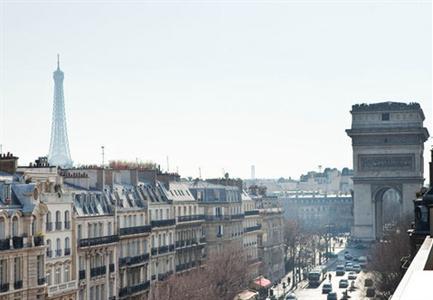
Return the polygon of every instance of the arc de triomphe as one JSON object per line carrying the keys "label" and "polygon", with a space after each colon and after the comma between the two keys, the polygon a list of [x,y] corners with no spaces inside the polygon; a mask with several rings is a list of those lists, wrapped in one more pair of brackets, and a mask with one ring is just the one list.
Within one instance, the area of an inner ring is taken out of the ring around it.
{"label": "arc de triomphe", "polygon": [[357,104],[352,106],[352,128],[345,131],[352,138],[353,157],[354,221],[352,232],[353,237],[357,239],[372,240],[381,237],[383,232],[383,215],[387,213],[383,211],[383,194],[390,189],[396,190],[399,195],[399,211],[401,216],[413,211],[413,199],[422,186],[424,180],[423,175],[423,159],[424,143],[429,136],[427,129],[423,126],[424,114],[419,104],[415,103],[384,102],[371,104]]}

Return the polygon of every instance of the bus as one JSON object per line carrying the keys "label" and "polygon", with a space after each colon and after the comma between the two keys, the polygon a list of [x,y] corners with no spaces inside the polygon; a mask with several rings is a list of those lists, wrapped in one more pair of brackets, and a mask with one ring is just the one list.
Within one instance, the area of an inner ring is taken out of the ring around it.
{"label": "bus", "polygon": [[321,283],[326,278],[327,270],[326,266],[318,266],[308,273],[308,278],[309,286],[312,287],[318,287]]}

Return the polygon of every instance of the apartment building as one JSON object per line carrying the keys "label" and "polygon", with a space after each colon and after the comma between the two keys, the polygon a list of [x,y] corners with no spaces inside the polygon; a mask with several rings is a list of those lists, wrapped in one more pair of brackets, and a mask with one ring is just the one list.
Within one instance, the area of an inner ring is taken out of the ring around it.
{"label": "apartment building", "polygon": [[46,207],[40,200],[40,193],[38,187],[35,183],[26,182],[22,176],[16,174],[17,162],[18,158],[9,153],[0,156],[0,299],[43,299],[46,293],[45,272],[45,250],[43,234],[44,218]]}
{"label": "apartment building", "polygon": [[204,224],[204,235],[206,239],[206,255],[211,255],[218,252],[223,251],[225,247],[229,246],[242,247],[244,230],[243,227],[244,214],[242,210],[241,191],[237,186],[226,186],[197,180],[193,182],[189,182],[189,189],[194,197],[203,208],[206,222]]}
{"label": "apartment building", "polygon": [[79,281],[78,290],[78,299],[82,300],[87,299],[93,299],[97,300],[108,299],[114,299],[117,294],[117,278],[116,271],[118,267],[116,261],[119,236],[116,229],[113,205],[104,193],[102,181],[104,174],[103,169],[94,168],[82,173],[82,170],[66,170],[64,176],[64,188],[66,192],[70,193],[73,200],[74,212],[73,238],[77,241],[75,263],[76,267],[75,274]]}
{"label": "apartment building", "polygon": [[202,264],[204,256],[204,249],[206,242],[203,230],[203,224],[205,220],[203,209],[190,192],[186,183],[171,181],[165,184],[167,197],[172,204],[176,220],[175,241],[176,254],[175,261],[175,269],[177,273],[186,271]]}
{"label": "apartment building", "polygon": [[243,228],[244,232],[243,239],[243,248],[246,255],[248,261],[252,267],[252,271],[255,276],[259,276],[261,263],[258,256],[258,244],[259,236],[261,236],[261,222],[260,213],[256,206],[255,202],[244,190],[241,195],[242,199],[242,209],[244,213],[245,217],[243,221]]}

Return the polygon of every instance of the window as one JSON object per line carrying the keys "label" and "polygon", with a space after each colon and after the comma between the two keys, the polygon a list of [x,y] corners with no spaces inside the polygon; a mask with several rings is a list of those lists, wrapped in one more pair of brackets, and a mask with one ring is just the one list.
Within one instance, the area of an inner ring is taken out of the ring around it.
{"label": "window", "polygon": [[107,234],[108,236],[112,235],[112,223],[110,222],[108,222],[107,227]]}
{"label": "window", "polygon": [[60,211],[56,211],[56,230],[61,230],[61,215]]}
{"label": "window", "polygon": [[65,211],[64,215],[65,229],[70,229],[70,220],[69,211]]}
{"label": "window", "polygon": [[2,259],[1,261],[0,259],[0,285],[2,285],[6,283],[8,283],[8,274],[7,261],[6,259]]}
{"label": "window", "polygon": [[47,231],[51,231],[52,229],[51,213],[49,212],[47,212],[46,219],[46,229]]}
{"label": "window", "polygon": [[14,282],[16,283],[22,280],[22,258],[20,257],[15,257],[14,260]]}
{"label": "window", "polygon": [[82,226],[80,223],[77,227],[77,237],[79,241],[82,237]]}
{"label": "window", "polygon": [[70,280],[70,273],[69,266],[65,266],[64,271],[64,282],[69,282]]}
{"label": "window", "polygon": [[66,237],[65,240],[65,255],[70,255],[70,241],[69,237]]}
{"label": "window", "polygon": [[5,239],[5,220],[4,218],[0,218],[0,239]]}
{"label": "window", "polygon": [[18,217],[16,216],[14,216],[12,220],[12,235],[14,236],[18,236],[19,234],[19,230]]}
{"label": "window", "polygon": [[99,223],[99,237],[103,236],[103,223]]}
{"label": "window", "polygon": [[92,233],[93,233],[92,229],[92,225],[90,222],[88,225],[88,236],[86,237],[91,238],[92,237]]}
{"label": "window", "polygon": [[55,284],[60,284],[61,282],[61,268],[59,267],[58,266],[55,270]]}
{"label": "window", "polygon": [[46,278],[47,282],[48,285],[52,285],[52,277],[51,270],[48,270],[46,274]]}
{"label": "window", "polygon": [[50,239],[47,239],[47,257],[51,257],[52,256],[52,252],[51,241]]}
{"label": "window", "polygon": [[42,279],[44,276],[44,256],[42,255],[38,255],[37,258],[37,273],[38,279]]}
{"label": "window", "polygon": [[31,235],[34,236],[36,235],[36,217],[34,216],[32,216],[31,231]]}
{"label": "window", "polygon": [[390,119],[390,114],[388,113],[382,113],[382,121],[389,121]]}
{"label": "window", "polygon": [[56,256],[61,256],[61,242],[60,238],[57,238],[56,243]]}

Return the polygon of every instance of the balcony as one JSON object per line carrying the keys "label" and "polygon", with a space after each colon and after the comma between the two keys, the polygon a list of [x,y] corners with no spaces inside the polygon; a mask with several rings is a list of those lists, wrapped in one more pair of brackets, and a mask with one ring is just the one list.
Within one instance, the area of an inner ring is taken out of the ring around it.
{"label": "balcony", "polygon": [[53,223],[51,222],[47,222],[46,225],[46,231],[48,232],[53,230]]}
{"label": "balcony", "polygon": [[46,280],[45,277],[41,277],[43,278],[38,278],[38,285],[42,285],[45,284]]}
{"label": "balcony", "polygon": [[160,254],[167,253],[169,248],[167,247],[169,246],[160,246],[158,249],[158,253]]}
{"label": "balcony", "polygon": [[56,249],[55,251],[56,257],[58,257],[62,256],[62,250],[60,249]]}
{"label": "balcony", "polygon": [[124,287],[119,290],[119,297],[123,297],[132,295],[136,293],[144,291],[150,288],[150,281],[147,281],[143,283],[129,287]]}
{"label": "balcony", "polygon": [[61,224],[62,226],[62,222],[55,222],[55,229],[57,230],[61,230],[62,228]]}
{"label": "balcony", "polygon": [[115,271],[115,266],[112,262],[110,265],[109,263],[109,272],[111,273]]}
{"label": "balcony", "polygon": [[250,211],[245,211],[245,216],[248,216],[259,215],[259,210],[248,210]]}
{"label": "balcony", "polygon": [[84,270],[80,270],[79,273],[79,280],[81,280],[85,279],[86,275],[86,271]]}
{"label": "balcony", "polygon": [[71,254],[71,249],[69,248],[65,248],[64,251],[64,255],[67,256]]}
{"label": "balcony", "polygon": [[107,236],[92,238],[84,239],[80,239],[79,242],[79,247],[87,247],[105,244],[114,243],[118,242],[119,238],[119,236],[117,235],[110,235],[112,236]]}
{"label": "balcony", "polygon": [[233,214],[235,215],[231,215],[231,219],[234,219],[232,220],[237,219],[242,219],[246,216],[243,214]]}
{"label": "balcony", "polygon": [[154,280],[156,280],[156,275],[152,275],[151,278],[152,282]]}
{"label": "balcony", "polygon": [[71,229],[71,222],[69,221],[65,221],[64,224],[64,228],[67,229]]}
{"label": "balcony", "polygon": [[172,244],[170,245],[169,246],[169,252],[171,252],[175,251],[175,246],[176,245]]}
{"label": "balcony", "polygon": [[152,226],[150,225],[141,225],[143,226],[139,226],[120,228],[119,230],[119,234],[122,236],[126,235],[139,234],[146,233],[150,233],[151,231]]}
{"label": "balcony", "polygon": [[21,280],[17,280],[19,281],[15,281],[14,284],[14,289],[17,290],[22,288],[23,286],[23,281]]}
{"label": "balcony", "polygon": [[33,239],[35,247],[36,246],[40,246],[44,245],[44,238],[41,236],[35,236]]}
{"label": "balcony", "polygon": [[158,252],[158,248],[154,247],[155,248],[151,248],[151,255],[156,255]]}
{"label": "balcony", "polygon": [[120,267],[134,265],[147,262],[149,259],[149,253],[146,253],[141,255],[130,257],[124,257],[119,259],[119,265]]}
{"label": "balcony", "polygon": [[14,236],[12,239],[13,243],[13,248],[15,249],[19,249],[23,248],[24,244],[23,246],[23,237]]}
{"label": "balcony", "polygon": [[230,220],[230,216],[228,215],[206,215],[205,218],[207,221],[217,221]]}
{"label": "balcony", "polygon": [[46,256],[50,258],[53,256],[53,251],[51,250],[47,250],[46,252]]}
{"label": "balcony", "polygon": [[261,229],[261,224],[256,224],[258,225],[244,228],[244,231],[245,233],[259,230]]}
{"label": "balcony", "polygon": [[103,266],[99,267],[91,268],[90,273],[91,277],[101,276],[106,274],[106,266]]}
{"label": "balcony", "polygon": [[201,244],[206,243],[206,237],[201,237],[199,240],[199,241]]}
{"label": "balcony", "polygon": [[173,272],[171,271],[164,273],[158,275],[158,279],[159,281],[163,281],[167,279]]}
{"label": "balcony", "polygon": [[6,239],[4,239],[0,240],[0,250],[9,250],[10,248],[10,239],[8,238]]}
{"label": "balcony", "polygon": [[216,237],[219,238],[223,237],[223,234],[222,233],[218,233],[217,232]]}
{"label": "balcony", "polygon": [[198,221],[202,221],[206,218],[205,217],[204,215],[190,215],[188,216],[181,216],[177,217],[177,222],[180,223],[187,222]]}
{"label": "balcony", "polygon": [[154,227],[159,227],[174,226],[175,224],[175,219],[167,219],[165,220],[155,220],[151,221],[151,226]]}
{"label": "balcony", "polygon": [[0,293],[3,293],[9,291],[9,283],[4,283],[0,284]]}

